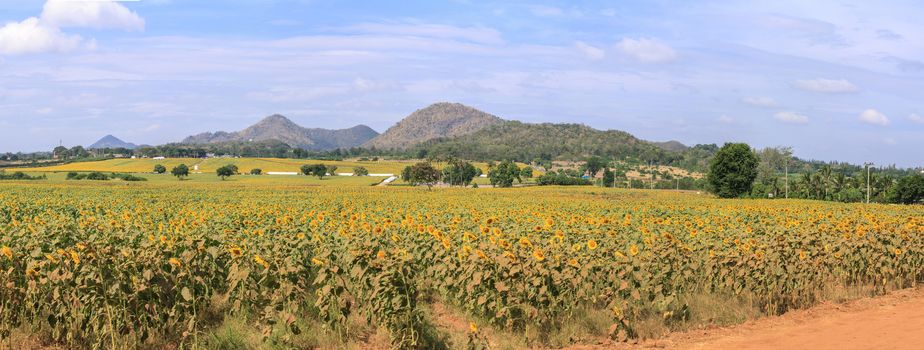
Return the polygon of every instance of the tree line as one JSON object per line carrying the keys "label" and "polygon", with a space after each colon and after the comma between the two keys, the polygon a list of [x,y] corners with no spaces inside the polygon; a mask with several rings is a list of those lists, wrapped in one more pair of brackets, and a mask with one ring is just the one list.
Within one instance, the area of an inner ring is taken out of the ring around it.
{"label": "tree line", "polygon": [[825,164],[816,167],[803,165],[801,170],[791,168],[792,152],[790,148],[778,147],[755,151],[749,145],[742,143],[726,143],[716,154],[711,161],[707,177],[709,189],[719,197],[728,198],[742,197],[761,198],[793,198],[823,200],[845,202],[872,202],[914,204],[924,200],[924,175],[914,171],[906,171],[904,176],[897,176],[894,166],[877,172],[869,165],[863,168],[849,165]]}

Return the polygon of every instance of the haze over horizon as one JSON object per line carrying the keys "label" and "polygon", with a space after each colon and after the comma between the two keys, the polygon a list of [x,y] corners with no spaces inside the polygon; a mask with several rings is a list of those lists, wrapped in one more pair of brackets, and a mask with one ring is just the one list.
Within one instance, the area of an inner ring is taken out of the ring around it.
{"label": "haze over horizon", "polygon": [[677,140],[687,145],[744,141],[755,147],[791,145],[799,158],[913,166],[924,166],[921,148],[924,132],[924,48],[921,6],[912,1],[872,2],[833,1],[756,3],[744,1],[659,2],[553,1],[488,4],[465,1],[346,2],[294,0],[228,1],[192,1],[170,0],[108,1],[24,0],[0,5],[0,152],[51,150],[61,139],[66,146],[88,145],[108,133],[135,144],[163,144],[205,131],[238,131],[276,112],[305,127],[344,128],[365,123],[381,133],[412,111],[440,101],[460,102],[503,118],[531,122],[579,122],[600,129],[618,129],[651,141]]}

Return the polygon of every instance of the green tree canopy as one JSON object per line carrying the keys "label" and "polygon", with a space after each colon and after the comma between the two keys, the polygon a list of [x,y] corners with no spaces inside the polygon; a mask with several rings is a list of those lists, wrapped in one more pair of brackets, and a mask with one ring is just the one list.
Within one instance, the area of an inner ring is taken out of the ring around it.
{"label": "green tree canopy", "polygon": [[419,162],[419,163],[406,167],[402,174],[402,179],[414,186],[423,184],[427,186],[429,189],[440,180],[441,173],[428,162]]}
{"label": "green tree canopy", "polygon": [[189,175],[189,171],[188,167],[184,164],[179,164],[179,165],[175,167],[171,170],[171,174],[181,180],[182,180],[182,178]]}
{"label": "green tree canopy", "polygon": [[924,175],[918,174],[902,177],[892,191],[891,201],[895,203],[908,204],[914,204],[924,200]]}
{"label": "green tree canopy", "polygon": [[520,179],[520,170],[517,165],[510,161],[504,161],[489,170],[488,176],[492,185],[496,187],[511,187],[514,180]]}
{"label": "green tree canopy", "polygon": [[167,171],[166,167],[160,164],[156,164],[154,167],[153,172],[159,174],[163,174]]}
{"label": "green tree canopy", "polygon": [[235,169],[231,167],[233,166],[227,165],[225,166],[219,167],[216,171],[217,175],[223,180],[235,174]]}
{"label": "green tree canopy", "polygon": [[751,192],[752,186],[757,174],[757,169],[759,162],[757,155],[751,150],[750,146],[744,143],[726,143],[716,154],[710,164],[707,180],[713,193],[722,198],[734,198]]}
{"label": "green tree canopy", "polygon": [[469,162],[460,160],[454,160],[447,166],[443,168],[442,175],[443,181],[453,186],[468,186],[474,177],[479,176],[479,170]]}
{"label": "green tree canopy", "polygon": [[323,164],[313,164],[309,165],[305,164],[300,169],[302,174],[306,175],[312,175],[317,176],[320,180],[325,176],[329,168]]}
{"label": "green tree canopy", "polygon": [[590,177],[594,178],[599,171],[603,169],[606,165],[606,161],[599,157],[595,156],[586,159],[585,163],[584,168]]}

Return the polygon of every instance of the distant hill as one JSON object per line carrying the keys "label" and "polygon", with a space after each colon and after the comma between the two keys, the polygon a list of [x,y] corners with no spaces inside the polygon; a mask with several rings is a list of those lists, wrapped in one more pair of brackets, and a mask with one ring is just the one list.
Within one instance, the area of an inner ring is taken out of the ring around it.
{"label": "distant hill", "polygon": [[86,148],[91,149],[118,148],[134,149],[138,147],[136,144],[126,142],[112,135],[107,135]]}
{"label": "distant hill", "polygon": [[503,124],[503,119],[462,104],[441,102],[433,104],[427,107],[414,112],[384,132],[363,145],[367,148],[374,147],[378,149],[406,149],[414,145],[430,140],[471,134],[493,125]]}
{"label": "distant hill", "polygon": [[650,143],[664,150],[675,152],[681,152],[686,151],[689,147],[680,142],[675,140],[663,142],[652,142]]}
{"label": "distant hill", "polygon": [[604,155],[615,158],[630,157],[651,159],[672,158],[679,155],[661,149],[647,141],[641,140],[626,132],[614,130],[601,131],[582,124],[555,124],[549,123],[533,124],[516,121],[506,121],[464,136],[436,139],[420,144],[414,148],[436,155],[451,155],[462,158],[478,160],[512,159],[522,161],[559,158],[574,159],[595,155]]}
{"label": "distant hill", "polygon": [[189,144],[202,144],[236,142],[246,142],[275,140],[280,141],[292,147],[310,150],[330,150],[340,148],[349,148],[359,146],[379,135],[376,131],[364,125],[358,125],[352,128],[336,130],[317,128],[305,128],[296,124],[284,116],[276,114],[265,118],[257,123],[243,130],[236,132],[207,132],[187,137],[180,143]]}

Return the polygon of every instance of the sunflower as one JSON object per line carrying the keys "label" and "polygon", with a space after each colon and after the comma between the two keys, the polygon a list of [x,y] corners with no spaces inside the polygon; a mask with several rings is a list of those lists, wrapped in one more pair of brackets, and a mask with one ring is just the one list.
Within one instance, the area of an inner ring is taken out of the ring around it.
{"label": "sunflower", "polygon": [[568,260],[568,265],[572,266],[573,267],[580,267],[578,260],[576,258],[572,258]]}
{"label": "sunflower", "polygon": [[540,250],[536,249],[533,253],[533,257],[538,261],[544,261],[546,257],[545,257],[544,253]]}
{"label": "sunflower", "polygon": [[629,249],[629,252],[631,256],[635,256],[639,253],[639,249],[637,245],[633,244],[632,244]]}
{"label": "sunflower", "polygon": [[524,237],[521,237],[519,240],[519,245],[524,248],[533,246],[531,242],[528,238]]}
{"label": "sunflower", "polygon": [[260,255],[254,255],[254,262],[260,265],[261,265],[265,268],[269,268],[269,263],[264,260]]}
{"label": "sunflower", "polygon": [[7,246],[2,246],[2,248],[0,248],[0,253],[8,259],[12,260],[13,256],[12,250]]}
{"label": "sunflower", "polygon": [[324,266],[324,261],[321,260],[317,258],[311,258],[311,261],[314,265],[319,266]]}
{"label": "sunflower", "polygon": [[228,249],[228,250],[230,254],[231,254],[233,258],[237,258],[243,255],[243,253],[242,249],[236,246],[234,246]]}
{"label": "sunflower", "polygon": [[593,250],[595,250],[598,246],[597,242],[594,240],[592,239],[588,241],[587,244],[588,249]]}
{"label": "sunflower", "polygon": [[803,250],[799,250],[799,259],[801,260],[805,260],[807,256],[806,252]]}
{"label": "sunflower", "polygon": [[168,261],[169,263],[177,268],[181,267],[181,263],[178,259],[174,258],[170,258]]}
{"label": "sunflower", "polygon": [[379,250],[376,255],[377,258],[379,259],[383,259],[387,256],[386,255],[385,251],[381,250]]}
{"label": "sunflower", "polygon": [[475,323],[471,322],[470,321],[469,328],[470,332],[473,333],[477,333],[478,331],[478,329]]}

